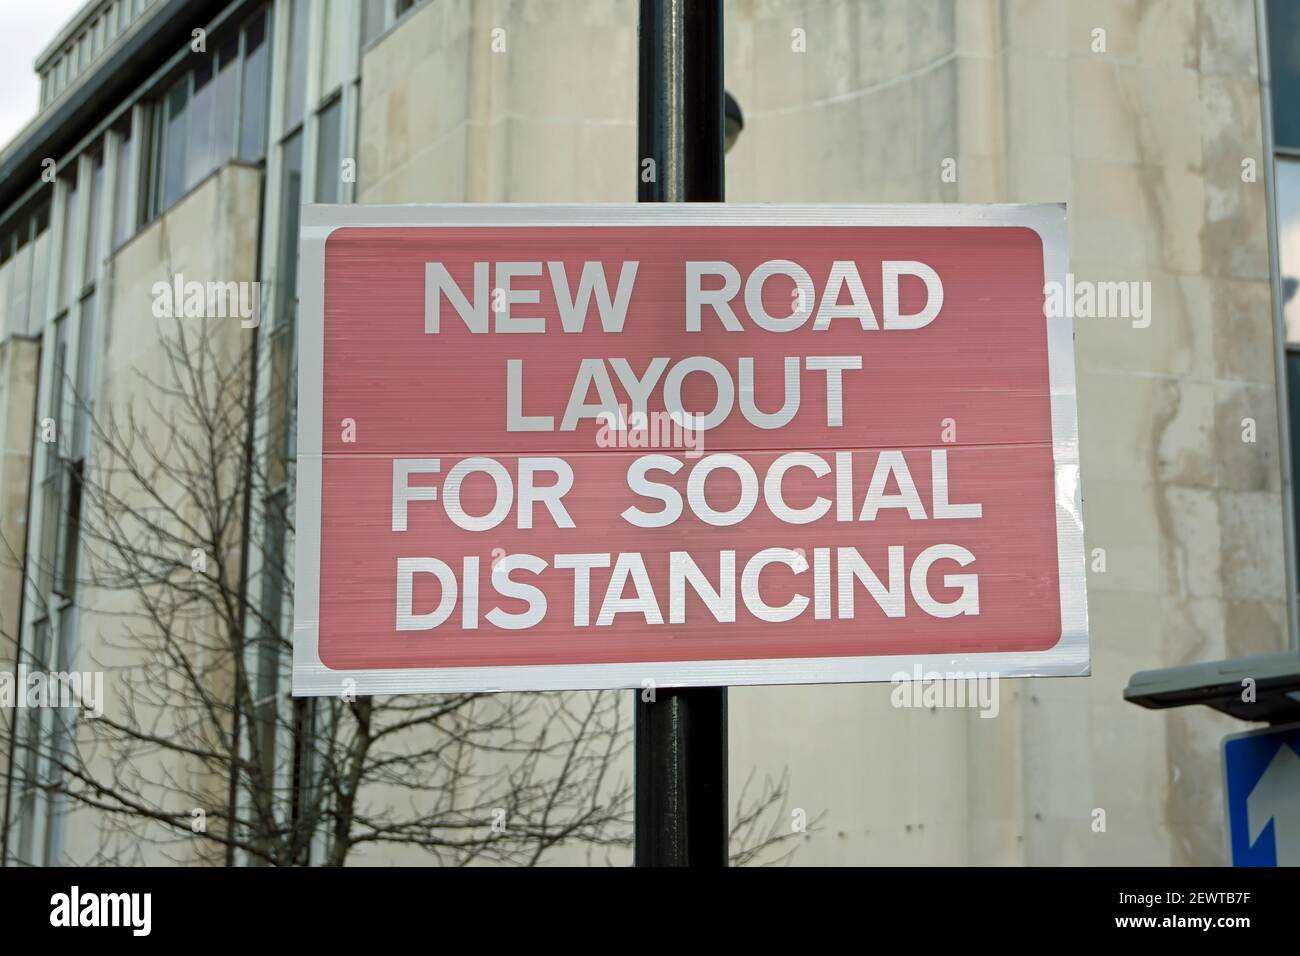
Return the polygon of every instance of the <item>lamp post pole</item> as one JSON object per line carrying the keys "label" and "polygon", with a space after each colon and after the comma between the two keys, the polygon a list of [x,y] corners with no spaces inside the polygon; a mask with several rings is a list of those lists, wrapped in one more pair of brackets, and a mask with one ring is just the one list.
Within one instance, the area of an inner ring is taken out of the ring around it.
{"label": "lamp post pole", "polygon": [[[724,101],[722,55],[722,0],[641,0],[639,19],[638,194],[639,202],[721,202],[724,198]],[[725,687],[638,690],[635,706],[635,862],[637,866],[727,866],[728,857],[727,734],[727,691]]]}

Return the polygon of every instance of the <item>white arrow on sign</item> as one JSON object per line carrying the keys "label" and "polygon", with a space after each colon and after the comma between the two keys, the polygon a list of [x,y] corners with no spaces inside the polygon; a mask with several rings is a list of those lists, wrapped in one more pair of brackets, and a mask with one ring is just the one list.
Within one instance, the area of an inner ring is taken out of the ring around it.
{"label": "white arrow on sign", "polygon": [[1254,844],[1270,820],[1274,820],[1277,866],[1300,866],[1300,757],[1284,742],[1246,799],[1250,844]]}

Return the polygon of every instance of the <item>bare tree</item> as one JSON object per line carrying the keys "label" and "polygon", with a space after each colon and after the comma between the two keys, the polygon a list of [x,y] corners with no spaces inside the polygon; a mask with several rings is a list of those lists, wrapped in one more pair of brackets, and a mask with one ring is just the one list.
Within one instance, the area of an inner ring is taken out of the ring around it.
{"label": "bare tree", "polygon": [[[424,695],[298,699],[288,696],[290,573],[292,446],[291,415],[292,341],[263,342],[224,319],[164,319],[159,335],[163,371],[105,390],[125,397],[92,408],[79,397],[93,436],[90,453],[72,478],[83,557],[75,571],[77,604],[97,631],[93,664],[109,674],[109,707],[95,720],[62,711],[53,731],[22,742],[29,753],[39,747],[47,772],[9,781],[52,794],[64,812],[96,813],[100,847],[89,862],[131,863],[152,857],[216,863],[342,864],[370,851],[405,862],[539,864],[554,860],[614,861],[631,841],[629,692]],[[735,862],[782,861],[792,849],[784,776],[735,807],[732,851]],[[258,377],[269,376],[269,402],[256,406]]]}

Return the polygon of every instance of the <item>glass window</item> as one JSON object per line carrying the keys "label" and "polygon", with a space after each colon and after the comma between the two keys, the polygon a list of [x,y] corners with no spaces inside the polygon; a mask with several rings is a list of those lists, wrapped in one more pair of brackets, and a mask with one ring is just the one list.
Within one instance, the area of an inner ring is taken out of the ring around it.
{"label": "glass window", "polygon": [[248,24],[245,33],[243,93],[241,109],[239,157],[248,161],[259,161],[265,153],[266,105],[268,98],[268,45],[266,41],[266,11],[260,11]]}
{"label": "glass window", "polygon": [[265,157],[269,58],[268,13],[264,6],[245,23],[242,32],[228,33],[216,42],[212,54],[176,83],[157,107],[154,120],[155,160],[149,165],[146,215],[150,218],[169,208],[178,198],[234,155],[253,163]]}
{"label": "glass window", "polygon": [[340,201],[341,182],[340,151],[341,125],[341,100],[337,98],[319,113],[318,120],[317,159],[315,189],[315,201],[321,203],[335,203]]}
{"label": "glass window", "polygon": [[7,303],[3,305],[7,318],[0,321],[0,329],[6,328],[10,330],[25,332],[28,324],[28,310],[30,298],[33,244],[30,240],[30,220],[23,216],[15,236],[16,248],[13,257],[5,266],[11,270],[9,289],[0,288]]}
{"label": "glass window", "polygon": [[291,130],[301,122],[304,114],[308,28],[310,0],[294,0],[291,17],[286,89],[284,131]]}
{"label": "glass window", "polygon": [[[72,393],[69,397],[72,426],[71,440],[63,444],[60,520],[55,552],[47,552],[55,569],[54,592],[71,600],[76,593],[84,462],[88,449],[91,428],[93,359],[96,345],[96,295],[92,292],[82,301],[80,313],[80,332],[77,349],[75,379],[67,383]],[[66,368],[67,350],[64,341],[56,358]],[[58,338],[62,339],[66,321],[60,320]],[[63,404],[62,385],[58,401]]]}
{"label": "glass window", "polygon": [[297,373],[296,360],[297,351],[296,324],[290,311],[285,322],[277,324],[270,337],[271,365],[270,374],[269,427],[269,450],[267,478],[269,487],[282,487],[292,479],[290,467],[296,452],[296,422],[295,418]]}
{"label": "glass window", "polygon": [[76,591],[82,495],[83,461],[66,462],[63,471],[63,492],[65,505],[61,517],[59,538],[57,543],[58,551],[53,557],[56,575],[54,586],[55,593],[71,601]]}
{"label": "glass window", "polygon": [[27,333],[31,334],[42,328],[46,317],[46,310],[51,237],[49,226],[50,214],[49,204],[46,200],[37,211],[35,226],[36,236],[33,246],[32,273],[29,314],[27,324]]}
{"label": "glass window", "polygon": [[1279,268],[1287,342],[1300,344],[1300,296],[1296,296],[1300,283],[1300,161],[1279,156],[1276,161],[1276,187]]}
{"label": "glass window", "polygon": [[193,91],[189,105],[190,116],[186,163],[185,189],[193,188],[213,167],[213,128],[214,102],[213,65],[210,57],[193,71]]}
{"label": "glass window", "polygon": [[212,142],[212,167],[222,165],[235,154],[236,116],[239,58],[239,37],[237,33],[229,36],[217,49],[217,74],[213,87],[214,102]]}
{"label": "glass window", "polygon": [[84,458],[88,450],[93,395],[92,390],[93,361],[96,349],[96,295],[92,291],[82,302],[80,321],[80,333],[77,351],[76,378],[72,384],[75,391],[72,397],[72,413],[73,429],[70,456]]}
{"label": "glass window", "polygon": [[64,254],[60,257],[62,272],[59,290],[58,308],[65,308],[75,297],[74,283],[76,270],[75,266],[79,260],[78,253],[71,251],[81,249],[79,237],[76,233],[78,196],[77,181],[73,179],[69,184],[66,194],[63,223],[63,246]]}
{"label": "glass window", "polygon": [[363,48],[384,32],[385,25],[385,10],[388,0],[361,0],[363,12],[361,43]]}
{"label": "glass window", "polygon": [[286,591],[284,578],[288,504],[286,489],[281,488],[266,499],[265,506],[264,581],[261,632],[271,638],[264,645],[258,670],[258,699],[264,700],[274,695],[279,674],[279,624],[283,615],[283,597]]}
{"label": "glass window", "polygon": [[[47,807],[44,854],[43,863],[48,866],[63,863],[64,829],[67,811],[67,796],[56,789],[62,783],[65,773],[63,765],[71,755],[71,744],[78,713],[77,707],[55,707],[50,712],[49,746],[51,760],[47,770]],[[57,667],[62,671],[73,670],[77,646],[77,614],[75,608],[67,607],[58,616],[59,629]]]}
{"label": "glass window", "polygon": [[356,11],[354,0],[322,0],[318,7],[323,13],[323,34],[320,81],[320,89],[322,96],[329,94],[341,84],[347,67],[347,43],[355,17]]}
{"label": "glass window", "polygon": [[[51,452],[60,452],[67,447],[63,437],[64,420],[64,388],[66,376],[67,350],[67,340],[66,335],[67,319],[65,314],[55,321],[53,364],[49,403],[46,414],[55,422],[55,442]],[[47,475],[53,472],[58,464],[58,454],[50,454],[47,458]],[[45,554],[52,553],[46,550]]]}
{"label": "glass window", "polygon": [[91,176],[85,252],[85,264],[82,281],[83,285],[91,283],[95,280],[99,264],[104,255],[103,240],[100,228],[100,207],[104,193],[103,188],[104,165],[103,154],[99,153],[93,159]]}
{"label": "glass window", "polygon": [[282,490],[267,500],[266,505],[262,599],[257,648],[254,708],[253,720],[257,728],[258,756],[262,763],[261,771],[269,779],[274,779],[277,736],[277,695],[282,664],[280,623],[283,613],[285,542],[285,523],[286,493]]}
{"label": "glass window", "polygon": [[[79,647],[77,624],[77,616],[72,609],[68,609],[59,615],[59,634],[57,646],[57,656],[52,665],[61,671],[70,671],[76,668],[76,660]],[[59,708],[59,712],[75,714],[75,708]]]}
{"label": "glass window", "polygon": [[1274,106],[1273,117],[1275,144],[1280,147],[1300,148],[1300,93],[1300,5],[1291,0],[1269,0],[1267,9],[1269,54]]}
{"label": "glass window", "polygon": [[128,126],[119,140],[117,153],[113,203],[113,220],[112,249],[116,249],[127,241],[133,235],[135,227],[135,211],[128,208],[133,171],[133,144]]}
{"label": "glass window", "polygon": [[277,284],[280,290],[280,297],[276,304],[277,310],[276,322],[280,321],[289,305],[296,300],[296,273],[302,173],[302,133],[295,133],[283,146],[281,233],[277,270]]}
{"label": "glass window", "polygon": [[302,137],[300,132],[285,143],[283,161],[281,232],[277,261],[278,295],[276,299],[271,351],[271,405],[269,415],[272,446],[268,481],[272,487],[277,487],[288,480],[287,463],[294,398],[294,382],[293,366],[297,303],[296,293],[298,234],[301,201]]}
{"label": "glass window", "polygon": [[[39,749],[42,737],[41,725],[43,710],[26,710],[24,719],[19,719],[23,712],[15,713],[14,719],[21,732],[23,755],[19,764],[22,783],[17,813],[21,822],[17,850],[17,858],[26,863],[38,863],[32,858],[36,802],[39,791],[38,770]],[[46,618],[35,623],[33,630],[33,648],[31,661],[26,662],[33,668],[42,669],[47,667],[50,641],[50,621]]]}
{"label": "glass window", "polygon": [[62,460],[52,453],[48,459],[49,463],[48,474],[41,482],[42,509],[40,551],[37,566],[37,587],[43,611],[48,604],[55,584],[56,549],[58,542],[58,532],[61,518],[63,469]]}
{"label": "glass window", "polygon": [[166,98],[164,114],[164,149],[162,177],[162,191],[159,212],[168,208],[185,192],[187,123],[188,119],[188,89],[189,77],[184,77],[174,86]]}

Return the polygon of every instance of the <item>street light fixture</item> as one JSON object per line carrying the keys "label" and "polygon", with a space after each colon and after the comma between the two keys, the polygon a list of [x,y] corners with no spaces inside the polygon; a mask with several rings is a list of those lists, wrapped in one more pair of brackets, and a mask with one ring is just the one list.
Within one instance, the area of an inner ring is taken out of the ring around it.
{"label": "street light fixture", "polygon": [[744,127],[744,121],[742,112],[735,98],[728,92],[724,90],[724,152],[729,152]]}

